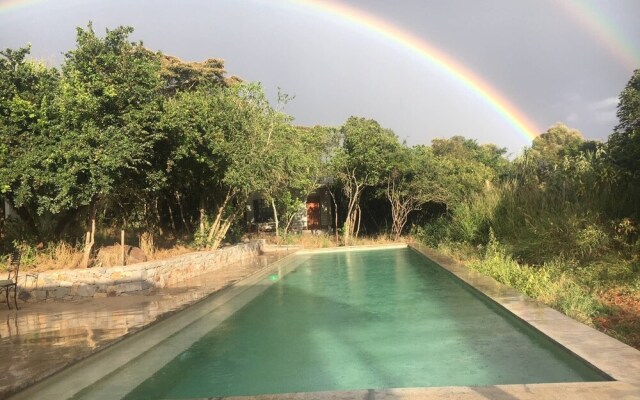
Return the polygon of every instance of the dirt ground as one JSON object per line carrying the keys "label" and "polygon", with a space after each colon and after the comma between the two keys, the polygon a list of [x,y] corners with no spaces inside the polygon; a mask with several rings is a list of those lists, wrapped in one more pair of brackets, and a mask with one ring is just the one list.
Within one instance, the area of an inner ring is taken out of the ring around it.
{"label": "dirt ground", "polygon": [[596,318],[594,323],[598,329],[626,343],[635,348],[640,350],[640,293],[621,289],[613,289],[604,293],[601,297],[602,301],[610,309],[607,315]]}

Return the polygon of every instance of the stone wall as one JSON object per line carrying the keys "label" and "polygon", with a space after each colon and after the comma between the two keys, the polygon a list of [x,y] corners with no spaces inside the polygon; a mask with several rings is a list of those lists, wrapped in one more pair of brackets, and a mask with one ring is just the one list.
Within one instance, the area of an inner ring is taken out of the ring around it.
{"label": "stone wall", "polygon": [[206,272],[211,272],[223,265],[236,262],[259,255],[264,243],[263,239],[211,251],[201,251],[171,258],[118,267],[56,270],[42,272],[30,275],[26,273],[20,274],[18,282],[18,297],[24,301],[46,301],[119,296],[125,294],[148,294],[155,288],[164,288]]}

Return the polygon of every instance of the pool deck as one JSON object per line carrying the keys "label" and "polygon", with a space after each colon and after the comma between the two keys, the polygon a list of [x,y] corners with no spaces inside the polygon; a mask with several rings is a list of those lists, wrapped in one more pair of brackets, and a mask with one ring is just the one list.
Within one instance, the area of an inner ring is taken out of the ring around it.
{"label": "pool deck", "polygon": [[[18,394],[15,398],[67,398],[58,391],[76,387],[72,377],[79,371],[91,372],[85,365],[96,364],[107,369],[107,363],[116,361],[118,351],[134,358],[132,351],[145,351],[140,345],[152,346],[152,342],[167,339],[167,329],[178,331],[181,325],[196,323],[217,310],[216,321],[222,320],[251,300],[251,292],[257,283],[279,266],[266,267],[263,261],[257,265],[243,267],[229,266],[222,275],[217,270],[217,277],[193,282],[186,282],[182,290],[150,296],[134,296],[81,303],[26,304],[19,312],[0,310],[0,319],[7,321],[6,326],[0,325],[0,346],[4,360],[0,367],[0,399],[5,397],[9,389],[29,385],[71,364],[70,368]],[[559,383],[551,384],[501,385],[479,387],[449,387],[382,389],[267,395],[225,398],[238,400],[313,399],[502,399],[506,400],[551,399],[640,399],[640,352],[608,336],[543,305],[424,246],[410,246],[440,265],[573,353],[614,379],[608,382]],[[86,356],[106,346],[116,351],[101,351],[91,357]],[[401,246],[368,246],[367,249],[402,247]],[[107,393],[118,398],[109,385]],[[183,312],[175,313],[195,303]]]}
{"label": "pool deck", "polygon": [[216,270],[182,282],[171,288],[159,289],[150,295],[137,295],[64,302],[19,303],[20,310],[8,310],[5,304],[0,304],[0,380],[0,399],[31,385],[105,348],[206,298],[263,269],[278,259],[284,257],[286,253],[273,253],[267,256],[262,256],[224,266]]}

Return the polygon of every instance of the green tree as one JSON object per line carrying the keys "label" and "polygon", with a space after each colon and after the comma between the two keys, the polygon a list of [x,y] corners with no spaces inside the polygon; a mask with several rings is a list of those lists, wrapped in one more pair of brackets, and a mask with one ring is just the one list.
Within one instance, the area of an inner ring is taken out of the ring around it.
{"label": "green tree", "polygon": [[236,78],[225,78],[224,60],[213,58],[198,62],[182,61],[176,57],[168,55],[163,55],[161,59],[161,67],[160,74],[165,83],[164,93],[168,96],[174,96],[177,92],[192,91],[203,86],[225,86],[240,81]]}
{"label": "green tree", "polygon": [[58,92],[59,73],[53,68],[49,68],[42,64],[27,60],[30,48],[26,47],[14,50],[8,49],[0,52],[0,192],[17,210],[22,219],[26,222],[38,239],[43,240],[42,228],[38,223],[38,216],[46,210],[42,206],[43,200],[48,198],[50,188],[43,174],[47,169],[49,154],[51,127],[58,117],[52,104]]}
{"label": "green tree", "polygon": [[473,195],[482,191],[486,185],[493,182],[508,169],[508,161],[504,156],[506,149],[491,145],[480,145],[474,140],[459,136],[455,136],[449,139],[436,139],[432,141],[432,150],[435,157],[433,164],[435,180],[441,188],[446,188],[446,194],[441,198],[446,199],[445,205],[449,208],[454,208],[458,205],[463,203]]}
{"label": "green tree", "polygon": [[399,146],[390,163],[390,168],[387,173],[384,193],[391,206],[392,230],[395,240],[399,238],[411,212],[421,210],[426,203],[432,202],[445,204],[449,202],[451,194],[445,184],[445,172],[439,164],[430,147],[422,146],[409,147]]}
{"label": "green tree", "polygon": [[103,38],[97,36],[90,23],[87,29],[77,28],[77,47],[66,54],[63,66],[60,94],[56,102],[60,115],[60,120],[52,138],[55,142],[50,155],[50,179],[55,188],[53,195],[45,207],[55,212],[67,209],[86,208],[89,229],[85,241],[85,256],[82,264],[86,265],[94,242],[95,215],[98,207],[103,206],[119,192],[133,192],[127,189],[128,184],[143,182],[156,144],[161,138],[155,128],[160,115],[162,81],[160,77],[160,57],[144,48],[142,44],[128,41],[133,28],[121,27],[107,31]]}
{"label": "green tree", "polygon": [[333,175],[341,182],[347,201],[346,219],[343,226],[343,236],[344,244],[348,245],[355,234],[357,238],[361,217],[361,210],[360,199],[365,188],[380,185],[385,178],[389,169],[389,162],[400,144],[394,132],[383,128],[374,120],[355,117],[350,117],[340,129],[340,138],[342,145],[336,153],[332,160]]}
{"label": "green tree", "polygon": [[620,95],[617,113],[619,119],[619,123],[616,127],[614,133],[610,135],[608,142],[609,153],[614,163],[635,182],[640,182],[640,69],[637,69]]}
{"label": "green tree", "polygon": [[271,178],[265,181],[268,185],[262,191],[271,202],[276,226],[276,235],[279,235],[279,221],[281,216],[284,223],[284,233],[287,233],[292,222],[296,216],[303,212],[307,196],[322,183],[322,179],[327,175],[326,167],[332,139],[332,131],[322,127],[306,128],[293,126],[281,120],[281,126],[275,139],[271,142],[269,150],[269,162],[271,166]]}
{"label": "green tree", "polygon": [[243,211],[250,193],[268,189],[278,165],[274,163],[281,138],[286,138],[287,118],[272,109],[265,97],[260,86],[256,84],[241,83],[227,87],[216,85],[204,86],[194,92],[181,92],[167,102],[161,125],[170,144],[171,152],[168,158],[169,185],[184,194],[197,193],[199,208],[199,221],[198,242],[204,247],[214,249],[219,246],[235,220]]}
{"label": "green tree", "polygon": [[584,141],[582,135],[578,130],[569,128],[565,125],[561,123],[557,123],[549,128],[547,131],[536,137],[533,141],[529,155],[542,169],[548,169],[562,161],[563,157],[577,154],[581,148]]}

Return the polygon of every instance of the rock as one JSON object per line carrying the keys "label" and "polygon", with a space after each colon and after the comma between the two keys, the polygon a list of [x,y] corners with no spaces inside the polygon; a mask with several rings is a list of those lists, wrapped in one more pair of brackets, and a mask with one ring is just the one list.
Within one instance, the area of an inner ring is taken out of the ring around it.
{"label": "rock", "polygon": [[92,285],[82,285],[77,288],[77,295],[83,297],[93,297],[96,291],[96,287]]}
{"label": "rock", "polygon": [[72,290],[68,287],[58,287],[53,290],[54,294],[54,297],[57,299],[61,299],[69,295],[71,291]]}
{"label": "rock", "polygon": [[25,302],[31,300],[32,296],[29,292],[22,290],[21,292],[20,290],[17,296],[19,299]]}
{"label": "rock", "polygon": [[147,258],[145,254],[141,249],[137,247],[129,246],[129,248],[127,254],[127,264],[130,264],[139,262],[143,262],[147,261]]}
{"label": "rock", "polygon": [[[110,246],[99,248],[96,258],[97,264],[103,267],[122,266],[122,247],[118,244]],[[147,258],[145,254],[140,248],[132,246],[125,245],[126,263],[128,265],[147,261]]]}

